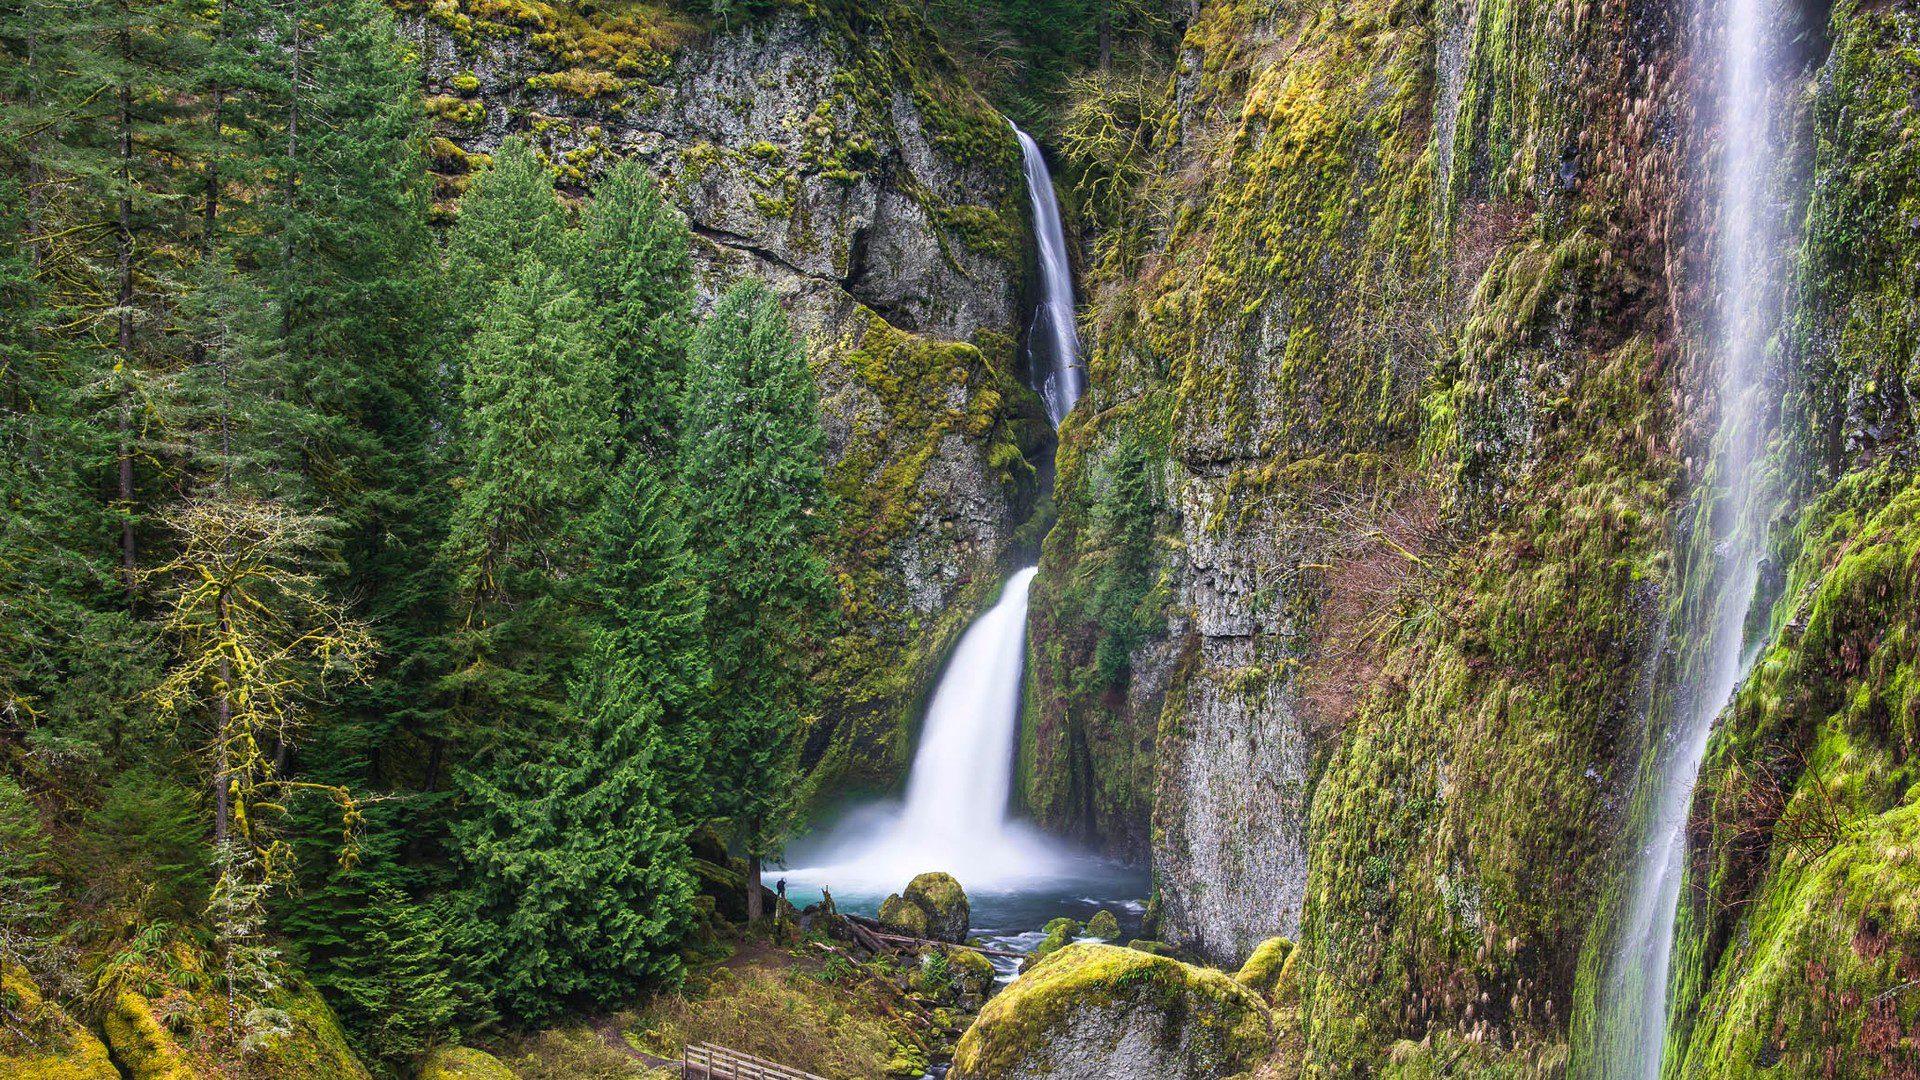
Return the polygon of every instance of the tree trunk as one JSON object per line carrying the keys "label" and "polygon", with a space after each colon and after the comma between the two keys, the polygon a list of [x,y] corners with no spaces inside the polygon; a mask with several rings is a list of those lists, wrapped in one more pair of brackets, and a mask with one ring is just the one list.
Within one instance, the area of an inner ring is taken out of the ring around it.
{"label": "tree trunk", "polygon": [[[118,205],[116,237],[118,282],[117,297],[118,306],[119,392],[118,439],[118,494],[122,519],[121,538],[122,567],[130,606],[134,603],[137,591],[137,557],[134,524],[134,480],[132,439],[133,395],[129,380],[133,369],[132,350],[132,306],[134,298],[131,231],[132,201],[131,165],[133,154],[131,126],[131,87],[123,82],[119,87],[120,163],[122,189]],[[119,38],[123,59],[130,60],[132,49],[130,32],[123,27]]]}
{"label": "tree trunk", "polygon": [[748,870],[746,883],[747,895],[747,921],[750,928],[758,924],[763,919],[762,876],[762,863],[760,854],[750,852],[748,858]]}
{"label": "tree trunk", "polygon": [[1111,0],[1101,4],[1098,20],[1099,69],[1103,74],[1111,71],[1112,32],[1111,15]]}

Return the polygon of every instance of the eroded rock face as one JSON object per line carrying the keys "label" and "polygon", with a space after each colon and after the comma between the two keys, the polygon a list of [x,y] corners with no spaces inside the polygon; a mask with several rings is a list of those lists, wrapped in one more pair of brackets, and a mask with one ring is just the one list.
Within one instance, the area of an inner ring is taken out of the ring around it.
{"label": "eroded rock face", "polygon": [[1272,1044],[1271,1021],[1265,1006],[1256,996],[1220,972],[1133,950],[1106,945],[1076,944],[1055,952],[989,1002],[957,1046],[952,1075],[959,1080],[1167,1080],[1211,1080],[1245,1071],[1264,1058]]}
{"label": "eroded rock face", "polygon": [[762,277],[779,292],[806,340],[819,384],[837,514],[833,557],[848,617],[826,663],[827,708],[805,753],[817,782],[890,782],[907,761],[907,712],[944,651],[996,582],[1014,528],[1029,512],[1037,487],[1027,458],[1037,406],[1013,370],[1027,239],[1018,149],[1007,123],[960,79],[913,13],[896,8],[854,24],[844,12],[791,10],[710,27],[656,10],[622,17],[652,24],[637,30],[587,14],[455,2],[403,13],[403,25],[422,46],[430,108],[439,118],[442,195],[451,197],[509,134],[528,133],[550,160],[563,190],[584,194],[594,177],[622,158],[644,161],[691,226],[703,308],[741,277]]}

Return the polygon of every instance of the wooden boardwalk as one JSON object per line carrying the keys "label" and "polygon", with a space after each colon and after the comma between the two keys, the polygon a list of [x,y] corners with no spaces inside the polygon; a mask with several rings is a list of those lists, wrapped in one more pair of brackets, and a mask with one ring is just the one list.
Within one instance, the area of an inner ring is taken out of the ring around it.
{"label": "wooden boardwalk", "polygon": [[817,1075],[788,1068],[779,1064],[726,1048],[702,1043],[686,1047],[682,1061],[683,1076],[689,1080],[792,1080],[827,1080]]}

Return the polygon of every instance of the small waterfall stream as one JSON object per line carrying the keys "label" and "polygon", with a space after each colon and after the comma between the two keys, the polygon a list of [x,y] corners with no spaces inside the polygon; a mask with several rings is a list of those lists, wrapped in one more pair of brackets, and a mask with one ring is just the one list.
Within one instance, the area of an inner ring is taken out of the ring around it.
{"label": "small waterfall stream", "polygon": [[1689,689],[1679,703],[1639,794],[1645,838],[1632,870],[1628,905],[1599,1005],[1600,1056],[1591,1073],[1621,1080],[1660,1080],[1669,1029],[1669,994],[1678,900],[1685,875],[1686,825],[1696,780],[1717,717],[1741,684],[1752,655],[1741,640],[1756,588],[1765,538],[1760,472],[1765,420],[1764,353],[1770,326],[1767,264],[1778,245],[1768,168],[1773,151],[1769,128],[1768,29],[1760,0],[1727,0],[1715,118],[1718,130],[1717,206],[1719,243],[1713,275],[1719,290],[1712,345],[1720,364],[1719,421],[1708,494],[1720,510],[1700,516],[1715,531],[1708,608],[1695,622],[1706,636]]}
{"label": "small waterfall stream", "polygon": [[1023,173],[1030,197],[1042,290],[1030,338],[1030,351],[1039,355],[1038,345],[1046,345],[1048,367],[1034,366],[1035,389],[1044,400],[1051,423],[1057,428],[1084,392],[1084,373],[1080,367],[1073,284],[1059,205],[1045,159],[1035,140],[1015,126],[1014,131],[1023,152]]}

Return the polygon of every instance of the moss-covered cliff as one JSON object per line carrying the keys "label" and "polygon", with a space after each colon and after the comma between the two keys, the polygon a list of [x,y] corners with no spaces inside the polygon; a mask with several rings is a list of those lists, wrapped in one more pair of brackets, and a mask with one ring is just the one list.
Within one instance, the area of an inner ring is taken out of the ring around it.
{"label": "moss-covered cliff", "polygon": [[443,214],[455,215],[470,172],[509,132],[532,134],[563,191],[578,194],[617,159],[644,160],[693,227],[704,304],[739,277],[756,274],[778,288],[808,340],[821,391],[837,517],[832,556],[843,599],[843,632],[821,664],[828,704],[806,747],[816,785],[889,786],[903,773],[913,709],[959,630],[997,583],[1038,491],[1034,466],[1047,437],[1045,418],[1014,372],[1027,236],[1017,146],[1005,121],[965,83],[915,12],[903,5],[769,3],[721,20],[699,4],[603,6],[506,0],[396,2],[424,55],[429,109],[435,114]]}
{"label": "moss-covered cliff", "polygon": [[[1650,738],[1686,691],[1704,592],[1717,571],[1701,516],[1721,512],[1711,463],[1719,367],[1711,348],[1713,124],[1705,109],[1719,12],[1613,0],[1425,5],[1384,1],[1333,5],[1207,4],[1188,31],[1173,82],[1140,126],[1152,153],[1123,232],[1096,235],[1090,254],[1093,393],[1062,431],[1058,516],[1035,592],[1032,708],[1022,758],[1026,802],[1045,820],[1154,862],[1162,937],[1234,963],[1270,934],[1298,932],[1307,1074],[1555,1073],[1580,1063],[1632,833],[1630,803]],[[1773,273],[1773,556],[1762,586],[1776,634],[1716,740],[1693,813],[1694,881],[1681,931],[1681,1012],[1673,1053],[1690,1075],[1737,1074],[1786,1060],[1802,1075],[1900,1075],[1915,1005],[1904,1000],[1906,733],[1903,645],[1911,615],[1903,501],[1920,286],[1916,281],[1916,12],[1892,5],[1769,6],[1784,256]]]}

